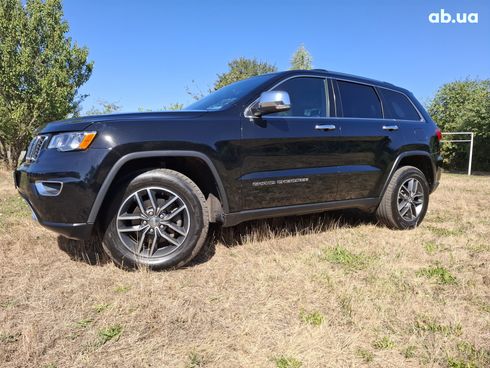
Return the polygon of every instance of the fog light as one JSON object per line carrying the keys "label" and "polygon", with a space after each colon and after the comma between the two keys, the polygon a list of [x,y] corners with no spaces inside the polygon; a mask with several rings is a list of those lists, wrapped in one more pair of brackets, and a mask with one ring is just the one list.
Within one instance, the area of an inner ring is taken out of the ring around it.
{"label": "fog light", "polygon": [[35,186],[38,193],[42,196],[56,196],[60,194],[63,186],[63,182],[51,181],[36,181]]}

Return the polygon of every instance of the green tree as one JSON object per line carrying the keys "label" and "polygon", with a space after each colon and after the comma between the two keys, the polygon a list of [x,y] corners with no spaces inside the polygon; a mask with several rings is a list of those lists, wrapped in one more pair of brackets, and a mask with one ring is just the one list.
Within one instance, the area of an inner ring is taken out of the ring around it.
{"label": "green tree", "polygon": [[291,70],[307,70],[312,69],[312,57],[311,55],[304,46],[302,43],[293,55],[290,62],[291,62]]}
{"label": "green tree", "polygon": [[218,74],[218,78],[213,86],[213,90],[217,90],[225,86],[230,84],[247,78],[277,71],[276,67],[265,62],[258,61],[257,59],[249,59],[242,57],[233,60],[228,63],[229,70],[226,73]]}
{"label": "green tree", "polygon": [[[467,131],[475,133],[473,164],[474,169],[490,171],[490,79],[482,80],[466,79],[445,84],[438,90],[435,96],[428,104],[428,112],[441,129],[443,133],[448,132]],[[447,167],[461,169],[467,167],[468,153],[468,144],[459,144],[443,143],[442,147],[444,160]]]}
{"label": "green tree", "polygon": [[98,100],[97,102],[100,107],[101,108],[96,108],[95,106],[91,106],[93,107],[87,111],[85,115],[98,115],[115,113],[120,111],[122,107],[116,102],[110,102],[103,100]]}
{"label": "green tree", "polygon": [[184,104],[176,102],[177,103],[171,103],[168,105],[164,105],[162,109],[153,110],[148,108],[140,107],[138,108],[138,112],[142,112],[167,111],[174,111],[181,110],[184,108]]}
{"label": "green tree", "polygon": [[174,111],[181,110],[184,108],[184,104],[180,103],[171,103],[171,104],[163,106],[163,111]]}
{"label": "green tree", "polygon": [[0,0],[0,159],[10,167],[15,167],[21,152],[27,145],[34,132],[43,122],[60,119],[77,112],[79,104],[85,96],[79,96],[78,89],[90,78],[93,64],[87,61],[88,51],[85,47],[79,47],[67,35],[69,28],[68,23],[64,21],[61,0]]}

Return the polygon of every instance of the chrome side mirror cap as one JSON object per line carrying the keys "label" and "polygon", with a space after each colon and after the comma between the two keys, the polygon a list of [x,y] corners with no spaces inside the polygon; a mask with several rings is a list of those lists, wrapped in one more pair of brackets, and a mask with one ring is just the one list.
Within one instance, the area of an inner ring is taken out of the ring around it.
{"label": "chrome side mirror cap", "polygon": [[276,112],[286,111],[291,108],[290,98],[288,93],[284,91],[266,91],[261,94],[258,102],[255,107],[251,108],[253,116],[260,116]]}

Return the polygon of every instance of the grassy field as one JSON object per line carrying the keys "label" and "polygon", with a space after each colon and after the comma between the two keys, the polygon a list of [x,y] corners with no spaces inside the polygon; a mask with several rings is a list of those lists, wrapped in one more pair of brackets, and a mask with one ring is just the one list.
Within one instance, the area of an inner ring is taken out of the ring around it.
{"label": "grassy field", "polygon": [[371,217],[345,213],[337,213],[248,223],[233,229],[215,230],[208,248],[189,268],[159,273],[122,271],[106,260],[95,245],[85,248],[62,239],[31,221],[29,211],[14,191],[9,173],[0,173],[0,367],[268,367],[275,368],[324,367],[442,367],[465,368],[490,366],[490,177],[444,174],[440,188],[432,195],[428,214],[422,225],[413,231],[393,231],[376,224]]}

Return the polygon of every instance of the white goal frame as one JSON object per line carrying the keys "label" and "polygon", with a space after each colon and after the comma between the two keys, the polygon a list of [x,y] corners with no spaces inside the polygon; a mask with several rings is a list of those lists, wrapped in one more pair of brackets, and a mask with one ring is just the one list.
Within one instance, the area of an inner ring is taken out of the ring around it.
{"label": "white goal frame", "polygon": [[[473,146],[474,140],[474,133],[472,132],[444,132],[442,133],[443,139],[440,141],[443,143],[445,142],[450,143],[470,143],[469,159],[468,168],[468,175],[471,175],[472,167]],[[453,135],[457,137],[454,139],[444,139],[445,135]],[[469,139],[461,139],[456,136],[463,135],[469,136]]]}

